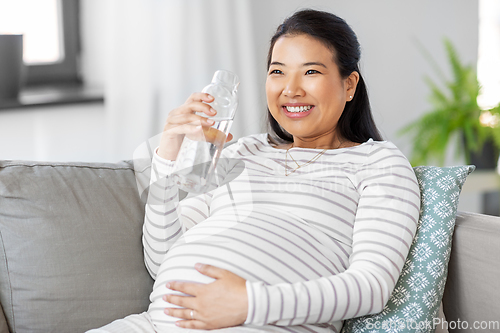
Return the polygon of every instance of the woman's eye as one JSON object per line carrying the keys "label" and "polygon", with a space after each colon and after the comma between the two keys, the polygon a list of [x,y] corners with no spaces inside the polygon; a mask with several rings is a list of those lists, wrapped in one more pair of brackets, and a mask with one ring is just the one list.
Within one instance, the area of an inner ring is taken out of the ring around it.
{"label": "woman's eye", "polygon": [[306,75],[315,74],[320,74],[320,72],[316,70],[308,70],[307,72],[306,70]]}
{"label": "woman's eye", "polygon": [[284,73],[280,70],[277,69],[270,71],[269,75],[270,74],[282,74]]}

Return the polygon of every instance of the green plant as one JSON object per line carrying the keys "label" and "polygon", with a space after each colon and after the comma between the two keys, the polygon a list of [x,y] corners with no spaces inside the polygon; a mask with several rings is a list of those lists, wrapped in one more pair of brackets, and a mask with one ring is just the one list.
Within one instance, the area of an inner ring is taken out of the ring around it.
{"label": "green plant", "polygon": [[[480,87],[476,73],[472,66],[462,64],[454,47],[447,38],[444,42],[448,59],[452,70],[452,80],[447,80],[437,67],[437,70],[444,82],[444,88],[441,88],[428,77],[424,78],[431,90],[430,99],[433,109],[412,123],[403,128],[399,133],[412,135],[413,145],[410,160],[413,165],[423,165],[435,161],[442,166],[451,139],[457,140],[455,153],[457,157],[464,156],[466,163],[470,163],[471,153],[479,152],[486,141],[492,141],[496,147],[500,149],[500,129],[497,125],[500,118],[500,105],[489,110],[481,110],[477,103]],[[490,124],[482,122],[486,117]]]}

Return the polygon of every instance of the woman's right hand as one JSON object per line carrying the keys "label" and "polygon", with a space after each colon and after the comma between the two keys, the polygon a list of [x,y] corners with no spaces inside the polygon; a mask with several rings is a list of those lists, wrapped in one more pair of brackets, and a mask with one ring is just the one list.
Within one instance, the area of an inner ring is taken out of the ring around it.
{"label": "woman's right hand", "polygon": [[210,117],[215,116],[216,112],[208,103],[213,102],[214,97],[206,93],[194,93],[188,98],[184,104],[170,112],[167,118],[157,153],[161,157],[168,160],[175,160],[179,151],[183,140],[186,135],[192,140],[205,141],[211,142],[217,145],[228,141],[233,137],[230,133],[226,139],[224,133],[211,127],[214,123],[214,121],[203,116],[196,114],[196,112],[203,113]]}

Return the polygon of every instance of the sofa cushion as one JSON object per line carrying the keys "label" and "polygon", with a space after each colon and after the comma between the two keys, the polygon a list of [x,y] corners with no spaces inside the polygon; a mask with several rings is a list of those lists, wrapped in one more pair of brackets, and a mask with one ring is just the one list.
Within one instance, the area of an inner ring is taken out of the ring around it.
{"label": "sofa cushion", "polygon": [[115,319],[146,310],[149,303],[148,298],[153,282],[144,265],[141,237],[144,214],[144,204],[139,197],[132,164],[125,162],[110,164],[84,163],[52,163],[0,161],[0,299],[10,330],[14,332],[80,332],[107,324]]}
{"label": "sofa cushion", "polygon": [[434,318],[438,318],[438,312],[445,286],[452,239],[459,196],[462,187],[469,173],[474,170],[474,166],[461,166],[444,168],[429,166],[414,167],[421,193],[421,204],[420,215],[416,233],[406,261],[394,290],[386,306],[380,313],[346,320],[343,329],[342,333],[361,332],[434,332]]}

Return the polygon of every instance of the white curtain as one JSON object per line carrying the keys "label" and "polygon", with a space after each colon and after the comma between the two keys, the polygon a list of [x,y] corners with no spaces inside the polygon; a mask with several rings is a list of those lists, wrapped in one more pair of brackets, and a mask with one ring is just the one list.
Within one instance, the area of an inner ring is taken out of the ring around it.
{"label": "white curtain", "polygon": [[240,77],[239,106],[231,132],[236,138],[265,130],[265,100],[261,91],[263,82],[259,82],[259,71],[266,71],[262,64],[258,65],[252,24],[259,21],[252,18],[251,0],[107,0],[105,9],[109,20],[106,33],[106,86],[105,91],[109,150],[115,159],[128,159],[135,148],[149,138],[161,132],[169,111],[182,104],[192,92],[199,91],[209,83],[214,72],[219,69],[226,69],[234,72]]}

